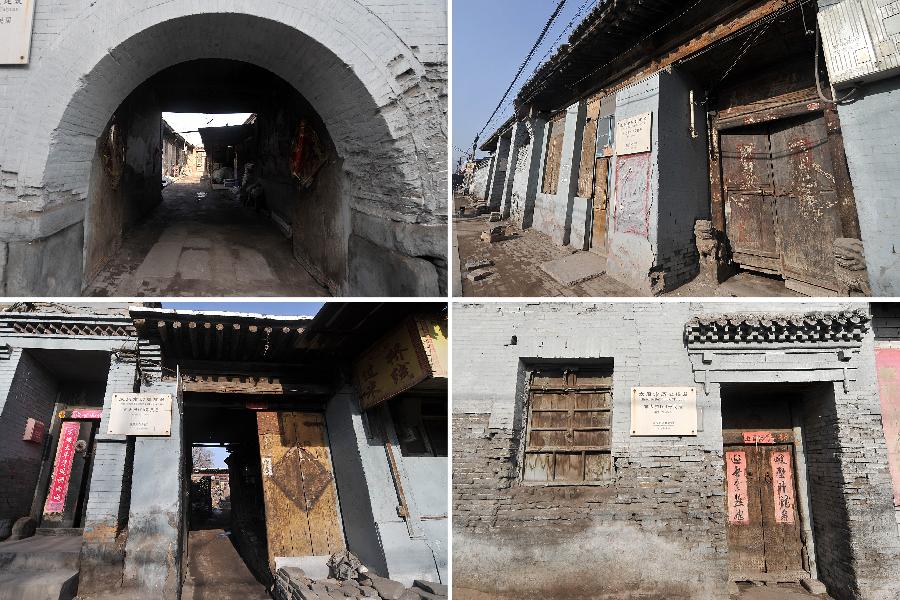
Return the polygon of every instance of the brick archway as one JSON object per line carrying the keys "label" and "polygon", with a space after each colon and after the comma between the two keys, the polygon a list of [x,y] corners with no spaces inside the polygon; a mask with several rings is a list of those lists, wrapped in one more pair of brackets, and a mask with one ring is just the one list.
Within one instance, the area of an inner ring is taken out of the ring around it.
{"label": "brick archway", "polygon": [[[434,174],[434,162],[445,166],[446,132],[440,98],[429,81],[425,67],[407,43],[376,14],[355,0],[333,0],[290,6],[276,0],[261,0],[251,5],[233,0],[207,6],[170,0],[137,10],[129,3],[97,3],[83,13],[34,64],[14,114],[27,116],[10,120],[0,156],[7,179],[14,174],[17,197],[30,199],[28,210],[42,212],[53,206],[54,217],[39,216],[35,225],[15,228],[9,242],[47,238],[83,220],[95,143],[119,105],[142,82],[172,65],[196,59],[221,58],[259,65],[290,83],[317,110],[343,162],[344,200],[350,207],[351,232],[347,241],[350,278],[343,286],[343,293],[416,293],[409,282],[421,275],[416,268],[435,269],[431,261],[417,259],[436,247],[433,230],[424,225],[445,222],[446,196],[441,176]],[[360,259],[369,268],[372,245],[403,264],[407,283],[393,289],[385,272],[381,278],[358,274],[352,263]],[[74,293],[78,290],[33,288],[30,274],[7,273],[7,293]],[[20,213],[8,216],[22,222],[33,216]],[[49,268],[39,256],[30,264]],[[399,234],[397,222],[405,227]]]}

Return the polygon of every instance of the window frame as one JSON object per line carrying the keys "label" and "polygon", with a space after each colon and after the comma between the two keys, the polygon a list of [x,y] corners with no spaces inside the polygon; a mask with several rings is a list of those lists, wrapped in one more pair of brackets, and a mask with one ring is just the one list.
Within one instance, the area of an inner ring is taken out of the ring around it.
{"label": "window frame", "polygon": [[[524,485],[549,486],[582,486],[603,485],[611,479],[614,469],[612,453],[613,404],[613,369],[611,365],[592,367],[550,366],[535,368],[528,374],[524,408],[525,423],[518,480]],[[537,409],[537,413],[568,412],[567,427],[534,427],[534,393],[562,393],[574,393],[573,398],[577,398],[578,394],[605,394],[604,406],[588,408],[576,408],[577,400],[569,408]],[[531,444],[533,431],[566,431],[574,439],[575,432],[602,431],[607,432],[607,444],[599,446],[540,446]],[[556,480],[557,454],[581,454],[581,480]],[[529,454],[548,454],[552,456],[552,471],[546,480],[532,479],[527,478]],[[587,455],[606,457],[608,467],[598,479],[587,479]],[[605,416],[606,426],[578,426],[574,421],[577,413],[598,413]],[[561,373],[566,383],[562,386],[544,386],[536,388],[534,384],[535,378],[543,373]],[[589,385],[582,387],[578,385],[578,373],[607,380],[604,384]]]}

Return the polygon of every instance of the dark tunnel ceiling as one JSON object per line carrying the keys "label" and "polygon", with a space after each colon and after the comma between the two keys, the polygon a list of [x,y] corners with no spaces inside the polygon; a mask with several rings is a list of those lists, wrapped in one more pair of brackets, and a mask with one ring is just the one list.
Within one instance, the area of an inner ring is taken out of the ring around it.
{"label": "dark tunnel ceiling", "polygon": [[224,113],[250,113],[258,111],[263,100],[274,97],[286,100],[284,91],[290,88],[289,84],[271,72],[250,63],[221,59],[205,59],[178,64],[162,71],[151,78],[142,86],[153,92],[159,100],[163,111],[171,112]]}

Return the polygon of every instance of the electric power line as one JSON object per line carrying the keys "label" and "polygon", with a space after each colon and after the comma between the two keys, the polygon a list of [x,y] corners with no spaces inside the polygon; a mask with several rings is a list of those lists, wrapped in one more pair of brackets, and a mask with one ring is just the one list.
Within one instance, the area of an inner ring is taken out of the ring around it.
{"label": "electric power line", "polygon": [[501,99],[482,129],[477,135],[473,143],[473,147],[476,146],[478,141],[500,109],[521,75],[541,44],[548,31],[562,10],[568,0],[560,0],[556,8],[545,24],[539,36],[521,65],[512,81]]}

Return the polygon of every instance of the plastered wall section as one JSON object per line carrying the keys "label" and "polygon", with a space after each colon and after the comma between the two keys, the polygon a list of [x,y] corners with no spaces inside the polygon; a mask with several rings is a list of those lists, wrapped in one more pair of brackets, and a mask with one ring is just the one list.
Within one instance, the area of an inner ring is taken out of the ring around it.
{"label": "plastered wall section", "polygon": [[[900,211],[895,210],[900,203],[900,170],[896,169],[900,161],[900,100],[900,76],[860,86],[852,102],[837,105],[845,149],[856,200],[856,205],[873,296],[900,296],[900,257],[898,253],[896,232],[900,229]],[[845,94],[847,90],[839,90],[838,94]]]}
{"label": "plastered wall section", "polygon": [[651,151],[647,153],[613,157],[609,209],[607,274],[642,292],[649,293],[651,289],[649,274],[656,260],[658,223],[660,141],[659,136],[660,110],[660,74],[656,74],[636,84],[620,90],[616,96],[615,118],[617,122],[648,112],[652,113]]}
{"label": "plastered wall section", "polygon": [[[586,113],[586,106],[584,102],[577,102],[566,109],[564,132],[560,160],[559,180],[555,194],[542,193],[541,186],[546,160],[546,141],[549,134],[549,124],[544,125],[544,154],[541,161],[541,173],[539,177],[534,208],[533,227],[550,236],[556,244],[565,246],[570,244],[581,249],[584,241],[584,202],[579,201],[576,209],[576,196],[580,158]],[[579,229],[576,223],[580,218],[580,238],[573,230]]]}
{"label": "plastered wall section", "polygon": [[[417,462],[401,455],[394,431],[386,410],[375,408],[363,415],[356,392],[348,385],[330,400],[326,415],[333,451],[332,455],[345,533],[349,548],[377,573],[411,585],[415,579],[447,581],[448,534],[446,520],[420,525],[422,515],[446,514],[446,458],[440,459],[436,472],[423,471]],[[382,431],[393,440],[394,456],[409,507],[410,517],[418,528],[413,536],[406,521],[398,515],[398,499],[384,443],[380,436]],[[431,501],[441,493],[433,489],[443,490],[443,506],[432,506]]]}

